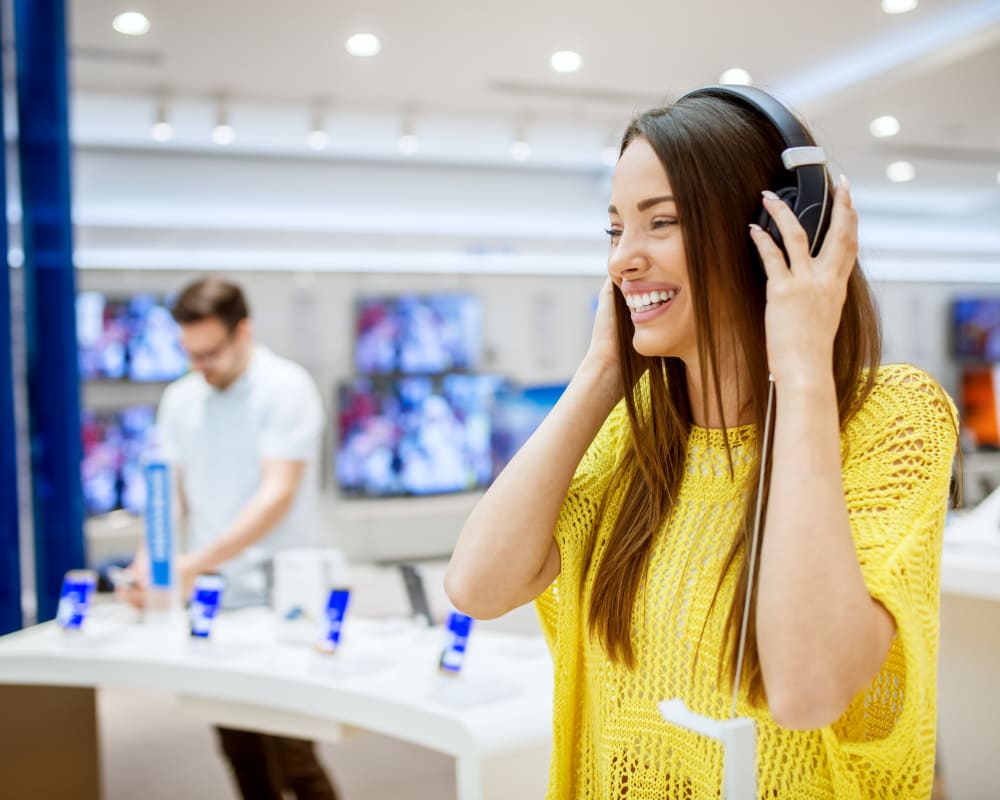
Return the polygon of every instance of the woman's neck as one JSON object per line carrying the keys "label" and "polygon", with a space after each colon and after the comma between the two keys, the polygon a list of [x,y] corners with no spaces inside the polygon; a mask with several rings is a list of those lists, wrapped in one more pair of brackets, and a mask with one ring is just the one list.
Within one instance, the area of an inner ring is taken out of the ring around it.
{"label": "woman's neck", "polygon": [[753,422],[753,412],[750,391],[750,380],[743,367],[738,365],[736,357],[722,358],[718,369],[720,381],[722,407],[720,411],[715,384],[710,369],[703,386],[700,365],[696,362],[685,362],[687,384],[693,421],[696,426],[707,428],[729,428]]}

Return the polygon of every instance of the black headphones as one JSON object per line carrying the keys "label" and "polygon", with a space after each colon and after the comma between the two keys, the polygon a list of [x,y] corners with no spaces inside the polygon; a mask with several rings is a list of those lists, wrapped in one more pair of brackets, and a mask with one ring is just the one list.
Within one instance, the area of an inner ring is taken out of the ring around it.
{"label": "black headphones", "polygon": [[[750,111],[764,116],[779,132],[785,144],[781,157],[785,170],[777,186],[770,187],[793,211],[809,238],[811,255],[815,256],[819,251],[829,226],[833,200],[826,167],[826,156],[823,148],[814,145],[802,125],[783,104],[767,92],[754,87],[730,85],[699,88],[687,93],[681,99],[700,96],[715,97],[730,101]],[[762,209],[757,222],[784,249],[780,231],[770,215]]]}

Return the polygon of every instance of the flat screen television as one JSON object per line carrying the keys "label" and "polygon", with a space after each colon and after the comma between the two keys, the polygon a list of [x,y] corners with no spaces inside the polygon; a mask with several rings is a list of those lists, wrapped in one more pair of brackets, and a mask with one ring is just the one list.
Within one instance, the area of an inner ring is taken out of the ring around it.
{"label": "flat screen television", "polygon": [[478,297],[466,294],[415,294],[392,297],[362,297],[356,302],[354,359],[357,372],[363,374],[396,375],[424,375],[476,369],[479,365],[482,340],[482,312]]}
{"label": "flat screen television", "polygon": [[163,299],[149,294],[137,294],[130,297],[111,298],[100,292],[80,292],[76,300],[78,356],[81,378],[86,380],[105,379],[125,379],[142,382],[171,381],[183,375],[188,369],[188,359],[180,343],[179,329]]}
{"label": "flat screen television", "polygon": [[957,359],[965,361],[1000,362],[1000,297],[968,297],[953,299],[951,311],[952,354]]}
{"label": "flat screen television", "polygon": [[81,420],[82,450],[81,472],[85,510],[88,515],[97,515],[120,509],[140,514],[145,506],[145,484],[142,471],[142,461],[155,421],[155,409],[150,406],[134,406],[106,413],[84,410]]}
{"label": "flat screen television", "polygon": [[566,384],[552,384],[550,385],[520,386],[509,385],[499,394],[494,408],[492,440],[493,444],[494,478],[501,471],[541,423],[559,399],[566,388]]}
{"label": "flat screen television", "polygon": [[359,377],[338,387],[338,442],[334,469],[339,487],[346,495],[373,497],[454,493],[486,487],[493,478],[492,419],[496,398],[506,381],[498,376],[449,374],[441,376],[417,376],[398,378]]}

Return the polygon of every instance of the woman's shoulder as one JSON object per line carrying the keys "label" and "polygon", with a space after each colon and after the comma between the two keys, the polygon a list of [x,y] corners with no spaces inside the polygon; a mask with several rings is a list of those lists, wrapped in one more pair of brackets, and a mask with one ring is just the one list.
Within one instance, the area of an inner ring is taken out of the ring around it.
{"label": "woman's shoulder", "polygon": [[882,425],[892,420],[903,420],[916,421],[922,419],[933,426],[942,425],[953,428],[957,427],[958,414],[954,402],[937,380],[926,371],[912,364],[900,363],[879,366],[870,373],[871,381],[869,385],[869,373],[864,374],[859,382],[858,391],[863,392],[870,384],[870,390],[857,413],[855,422],[862,424],[876,420]]}

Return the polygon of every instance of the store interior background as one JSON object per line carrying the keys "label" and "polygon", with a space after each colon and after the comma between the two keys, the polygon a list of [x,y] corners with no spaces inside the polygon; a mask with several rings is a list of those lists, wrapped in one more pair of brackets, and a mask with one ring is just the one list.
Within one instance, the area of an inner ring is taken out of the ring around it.
{"label": "store interior background", "polygon": [[[604,231],[611,170],[606,158],[632,113],[712,82],[727,68],[741,67],[803,114],[832,158],[835,172],[849,175],[861,221],[861,262],[874,281],[883,319],[886,362],[909,361],[929,371],[958,399],[963,365],[951,353],[951,307],[955,297],[1000,297],[1000,1],[923,0],[908,14],[885,14],[876,0],[854,0],[818,5],[779,0],[762,9],[732,0],[701,4],[622,2],[414,3],[234,0],[76,0],[68,2],[77,288],[123,298],[142,291],[165,295],[204,271],[233,277],[247,288],[259,341],[307,366],[319,385],[329,413],[323,492],[329,540],[356,562],[446,558],[476,494],[373,499],[344,497],[335,486],[332,464],[336,433],[336,385],[353,376],[354,307],[359,296],[460,291],[480,297],[484,312],[481,368],[533,386],[567,381],[588,344],[594,297],[603,280],[607,243]],[[155,403],[164,385],[99,380],[82,386],[82,403],[96,410]],[[139,526],[118,516],[86,522],[91,561],[122,554]],[[967,453],[970,501],[1000,481],[1000,455]],[[17,160],[8,158],[13,287],[18,290]],[[152,22],[145,36],[125,37],[110,27],[116,13],[141,10]],[[348,55],[343,42],[363,30],[380,36],[383,51],[370,59]],[[554,73],[548,58],[556,50],[577,50],[584,62],[575,74]],[[868,123],[887,113],[900,120],[899,134],[875,139]],[[211,139],[221,113],[233,125],[235,140],[224,147]],[[897,160],[913,164],[914,179],[894,184],[885,171]],[[154,141],[150,127],[159,119],[173,125],[170,141]],[[8,154],[17,116],[7,87]],[[529,144],[529,158],[513,158],[515,140]],[[400,151],[403,135],[417,137],[415,152]],[[24,531],[31,523],[27,495],[21,503]]]}

